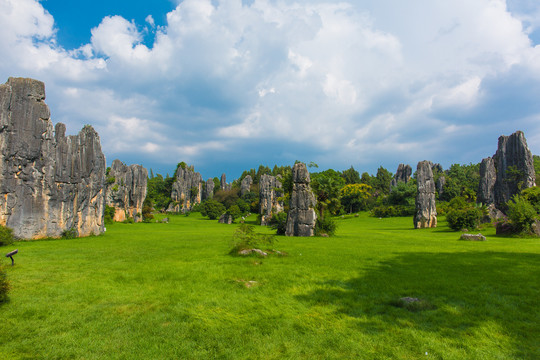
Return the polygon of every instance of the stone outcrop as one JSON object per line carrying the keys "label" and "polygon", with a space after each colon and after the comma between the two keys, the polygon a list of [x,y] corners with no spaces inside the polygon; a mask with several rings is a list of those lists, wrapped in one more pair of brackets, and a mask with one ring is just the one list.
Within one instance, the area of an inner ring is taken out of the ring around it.
{"label": "stone outcrop", "polygon": [[179,166],[175,175],[175,181],[173,182],[171,194],[172,205],[168,209],[175,212],[183,212],[190,211],[193,205],[197,203],[201,203],[203,190],[203,182],[201,174],[194,171],[194,166],[184,166],[186,167]]}
{"label": "stone outcrop", "polygon": [[417,166],[417,172],[416,176],[417,182],[417,194],[415,202],[414,228],[421,228],[436,227],[437,224],[435,196],[435,185],[432,170],[432,163],[429,161],[420,161]]}
{"label": "stone outcrop", "polygon": [[399,182],[407,183],[410,179],[412,174],[412,169],[410,165],[400,164],[399,164],[395,175],[391,182],[391,188],[397,186]]}
{"label": "stone outcrop", "polygon": [[444,192],[444,187],[446,183],[446,178],[445,176],[441,176],[437,179],[436,184],[436,189],[439,196],[440,198]]}
{"label": "stone outcrop", "polygon": [[494,188],[497,176],[494,162],[492,158],[489,157],[482,160],[479,171],[480,173],[480,179],[479,186],[477,194],[477,202],[483,204],[489,205],[494,203]]}
{"label": "stone outcrop", "polygon": [[211,178],[206,181],[202,198],[203,202],[205,200],[212,199],[213,197],[215,184],[212,178]]}
{"label": "stone outcrop", "polygon": [[54,131],[49,109],[45,102],[45,87],[43,82],[31,79],[17,78],[9,78],[6,84],[0,86],[0,224],[12,228],[16,237],[28,239],[61,236],[63,232],[68,230],[76,232],[78,236],[84,236],[102,233],[104,229],[103,220],[105,197],[105,158],[101,150],[99,135],[91,126],[86,126],[75,136],[65,136],[66,125],[57,123]]}
{"label": "stone outcrop", "polygon": [[504,212],[506,208],[506,202],[510,200],[514,195],[527,188],[535,186],[535,173],[532,154],[527,145],[523,132],[519,131],[509,136],[500,136],[498,140],[498,148],[496,153],[493,158],[494,164],[496,171],[496,180],[494,186],[494,202],[497,208]]}
{"label": "stone outcrop", "polygon": [[218,222],[224,224],[232,224],[233,222],[233,216],[229,214],[222,214],[219,219]]}
{"label": "stone outcrop", "polygon": [[114,221],[123,221],[128,218],[132,218],[137,222],[142,221],[142,212],[143,204],[147,194],[148,171],[140,165],[133,165],[127,166],[119,160],[114,160],[110,169],[106,176],[107,187],[106,188],[106,204],[115,208],[115,212]]}
{"label": "stone outcrop", "polygon": [[486,241],[486,237],[480,233],[476,234],[462,234],[460,238],[460,240],[473,241]]}
{"label": "stone outcrop", "polygon": [[253,184],[253,180],[251,176],[249,175],[248,175],[241,181],[240,192],[240,196],[244,196],[246,194],[251,191],[251,185]]}
{"label": "stone outcrop", "polygon": [[261,176],[259,183],[259,213],[262,215],[261,220],[261,225],[266,226],[268,223],[272,215],[283,211],[284,207],[282,202],[277,199],[282,196],[281,190],[282,184],[277,177],[265,174]]}
{"label": "stone outcrop", "polygon": [[232,190],[232,184],[228,184],[226,181],[226,175],[227,174],[223,173],[220,179],[220,189],[224,191],[227,191]]}
{"label": "stone outcrop", "polygon": [[311,190],[310,183],[310,176],[305,163],[296,163],[292,169],[293,185],[290,202],[290,207],[287,219],[286,232],[286,236],[313,236],[317,217],[315,212],[316,200],[314,195]]}

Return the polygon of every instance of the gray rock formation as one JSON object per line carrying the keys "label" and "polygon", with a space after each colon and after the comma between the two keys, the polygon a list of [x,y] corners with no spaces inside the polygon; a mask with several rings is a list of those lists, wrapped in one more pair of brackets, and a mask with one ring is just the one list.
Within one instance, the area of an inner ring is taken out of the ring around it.
{"label": "gray rock formation", "polygon": [[527,145],[523,132],[519,131],[509,136],[500,136],[498,140],[498,148],[496,153],[493,158],[497,176],[494,187],[494,202],[497,208],[504,212],[506,208],[506,202],[510,200],[514,195],[527,188],[535,186],[535,173],[532,154]]}
{"label": "gray rock formation", "polygon": [[479,188],[477,194],[477,202],[488,205],[494,203],[494,188],[497,176],[494,162],[492,158],[489,157],[482,160],[479,171],[480,171],[480,177]]}
{"label": "gray rock formation", "polygon": [[460,238],[460,240],[473,241],[486,241],[486,237],[480,233],[476,234],[462,234]]}
{"label": "gray rock formation", "polygon": [[193,205],[197,203],[201,203],[202,198],[203,182],[201,174],[194,171],[194,166],[185,166],[185,168],[181,167],[178,167],[172,187],[171,196],[171,200],[173,201],[171,209],[175,212],[183,212],[190,211]]}
{"label": "gray rock formation", "polygon": [[397,186],[399,182],[407,183],[410,179],[412,174],[412,169],[410,165],[400,164],[399,164],[395,175],[391,182],[391,188]]}
{"label": "gray rock formation", "polygon": [[247,193],[251,191],[251,186],[253,183],[252,177],[249,175],[248,175],[241,181],[240,192],[240,196],[244,196]]}
{"label": "gray rock formation", "polygon": [[282,184],[279,179],[273,176],[264,174],[261,177],[259,181],[259,213],[262,215],[261,220],[261,225],[267,226],[272,214],[276,214],[283,211],[284,207],[282,202],[277,199],[283,195],[279,189],[282,189]]}
{"label": "gray rock formation", "polygon": [[315,211],[316,199],[310,188],[310,175],[304,163],[296,163],[293,168],[292,172],[293,178],[293,187],[290,202],[290,207],[287,219],[286,232],[286,236],[313,236],[317,217]]}
{"label": "gray rock formation", "polygon": [[147,193],[148,171],[140,165],[133,165],[127,166],[119,160],[114,160],[108,174],[106,176],[107,180],[106,193],[106,204],[115,208],[115,212],[114,221],[123,221],[128,218],[132,218],[137,222],[142,221],[142,210],[144,201]]}
{"label": "gray rock formation", "polygon": [[439,197],[442,196],[442,195],[444,191],[444,187],[446,183],[446,178],[445,176],[441,176],[437,179],[436,184],[436,188],[437,192],[439,195]]}
{"label": "gray rock formation", "polygon": [[414,226],[416,229],[421,228],[436,227],[437,224],[435,196],[435,185],[432,170],[432,163],[429,161],[420,161],[417,166],[417,172],[416,176],[417,182],[417,194],[415,204]]}
{"label": "gray rock formation", "polygon": [[219,219],[218,222],[224,224],[232,224],[233,222],[233,216],[229,214],[222,214]]}
{"label": "gray rock formation", "polygon": [[54,132],[49,110],[45,102],[45,85],[37,80],[10,77],[6,84],[0,86],[0,224],[12,228],[16,237],[28,239],[61,236],[64,231],[73,230],[80,236],[103,233],[105,169],[105,158],[101,150],[99,136],[91,126],[86,126],[75,136],[65,136],[65,124],[57,123]]}
{"label": "gray rock formation", "polygon": [[213,197],[215,184],[212,178],[211,178],[206,181],[202,198],[203,202],[205,200],[212,199]]}
{"label": "gray rock formation", "polygon": [[226,181],[226,175],[227,174],[223,173],[220,180],[220,189],[224,191],[227,191],[232,189],[232,184],[228,184]]}

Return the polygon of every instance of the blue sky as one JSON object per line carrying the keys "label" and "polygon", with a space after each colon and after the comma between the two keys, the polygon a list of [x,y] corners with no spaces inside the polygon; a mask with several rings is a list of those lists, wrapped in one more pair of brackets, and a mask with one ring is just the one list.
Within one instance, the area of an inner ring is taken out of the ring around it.
{"label": "blue sky", "polygon": [[317,162],[321,169],[345,170],[352,165],[361,172],[375,173],[380,164],[393,172],[401,162],[413,165],[425,159],[441,163],[446,169],[453,163],[476,163],[495,153],[498,136],[524,130],[531,152],[540,154],[540,4],[535,0],[412,0],[408,1],[374,0],[352,1],[192,0],[122,1],[0,0],[0,83],[10,76],[30,77],[44,81],[53,122],[64,122],[72,135],[89,123],[98,130],[108,163],[117,158],[129,164],[138,162],[156,173],[172,173],[180,160],[192,164],[206,178],[226,173],[229,179],[238,178],[243,170],[263,165],[291,165],[297,160]]}

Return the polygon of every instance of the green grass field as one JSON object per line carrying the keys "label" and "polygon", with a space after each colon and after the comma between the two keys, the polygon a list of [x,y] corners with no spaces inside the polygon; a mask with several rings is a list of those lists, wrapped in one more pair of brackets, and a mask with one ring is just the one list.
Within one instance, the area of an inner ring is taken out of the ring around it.
{"label": "green grass field", "polygon": [[[371,359],[540,359],[540,239],[495,237],[493,228],[486,229],[487,242],[458,241],[459,233],[449,231],[443,219],[437,229],[413,230],[411,218],[377,219],[363,215],[338,219],[339,227],[336,237],[293,238],[279,237],[273,248],[289,253],[286,257],[247,258],[228,256],[235,225],[224,225],[196,216],[172,216],[170,224],[113,224],[103,236],[77,239],[21,242],[0,249],[4,266],[11,284],[10,301],[0,305],[0,359]],[[391,304],[405,296],[422,298],[434,308],[414,312]],[[15,248],[19,248],[14,267],[2,255]],[[257,231],[270,233],[270,229],[257,226]]]}

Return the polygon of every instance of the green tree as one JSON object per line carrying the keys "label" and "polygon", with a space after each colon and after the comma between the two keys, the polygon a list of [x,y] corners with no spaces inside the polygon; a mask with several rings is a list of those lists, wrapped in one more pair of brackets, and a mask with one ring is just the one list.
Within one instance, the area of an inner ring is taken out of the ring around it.
{"label": "green tree", "polygon": [[357,184],[361,182],[360,176],[358,171],[355,170],[353,166],[351,166],[350,169],[342,171],[342,176],[345,180],[345,184]]}
{"label": "green tree", "polygon": [[376,176],[372,180],[372,187],[376,190],[381,194],[385,194],[385,195],[389,194],[390,190],[390,185],[393,178],[393,174],[382,166],[380,166],[377,171]]}
{"label": "green tree", "polygon": [[366,210],[367,206],[366,200],[370,197],[372,190],[372,186],[365,184],[348,184],[343,187],[340,191],[341,201],[343,205],[350,213],[363,210]]}
{"label": "green tree", "polygon": [[212,199],[208,199],[201,204],[201,213],[203,216],[207,216],[209,219],[214,220],[218,218],[223,214],[225,213],[226,209],[224,205],[217,201]]}
{"label": "green tree", "polygon": [[507,211],[508,218],[512,225],[513,231],[517,233],[523,233],[527,234],[532,232],[531,227],[534,221],[538,218],[536,210],[524,197],[518,195],[514,195],[514,197],[509,201],[507,203],[508,210]]}
{"label": "green tree", "polygon": [[232,216],[233,220],[233,221],[241,217],[242,216],[242,212],[238,205],[232,205],[226,212],[227,214]]}
{"label": "green tree", "polygon": [[332,169],[329,169],[325,171],[311,174],[311,186],[317,200],[317,206],[318,216],[322,219],[324,219],[324,213],[327,209],[333,216],[339,213],[341,209],[340,194],[340,189],[345,185],[345,181],[338,172]]}
{"label": "green tree", "polygon": [[476,202],[476,193],[478,189],[480,180],[479,164],[470,164],[468,165],[452,164],[445,174],[446,182],[443,188],[443,192],[440,198],[443,201],[449,201],[456,197],[461,196],[465,197],[468,202]]}

